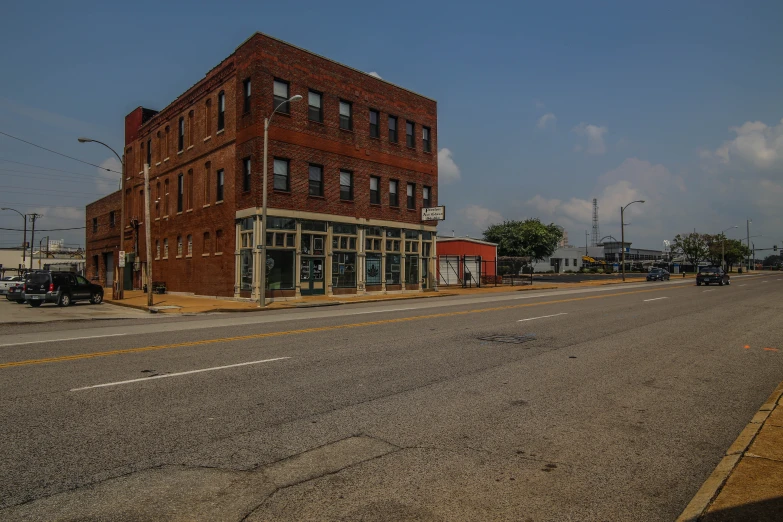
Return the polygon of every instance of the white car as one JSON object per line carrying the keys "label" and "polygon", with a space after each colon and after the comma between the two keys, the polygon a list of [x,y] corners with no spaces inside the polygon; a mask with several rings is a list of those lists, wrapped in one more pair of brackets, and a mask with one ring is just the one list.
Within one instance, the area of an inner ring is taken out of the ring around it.
{"label": "white car", "polygon": [[23,283],[24,279],[22,276],[8,276],[0,280],[0,295],[7,294],[9,287],[21,282]]}

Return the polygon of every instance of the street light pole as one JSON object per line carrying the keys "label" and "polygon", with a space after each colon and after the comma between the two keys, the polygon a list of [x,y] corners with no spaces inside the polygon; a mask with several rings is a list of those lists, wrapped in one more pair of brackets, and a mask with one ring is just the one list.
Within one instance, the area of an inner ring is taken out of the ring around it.
{"label": "street light pole", "polygon": [[[746,219],[746,223],[747,231],[746,229],[747,235],[748,247],[750,247],[750,239],[749,228],[749,224],[753,222],[749,218],[747,221]],[[750,270],[750,261],[749,256],[750,255],[746,256],[747,262],[747,267],[748,273]]]}
{"label": "street light pole", "polygon": [[[100,141],[87,138],[81,137],[77,139],[81,143],[85,143],[92,142],[100,144],[112,151],[121,163],[121,177],[119,185],[121,201],[120,239],[119,251],[124,251],[125,208],[125,196],[124,192],[125,170],[124,154],[122,158],[113,148]],[[120,266],[119,259],[117,259],[117,272],[119,280],[117,287],[116,299],[124,299],[124,267]]]}
{"label": "street light pole", "polygon": [[[47,246],[49,241],[50,237],[48,236],[43,237],[39,242],[39,267],[37,268],[41,269],[42,267],[42,243],[44,238],[47,240]],[[47,247],[47,251],[48,253],[48,249]]]}
{"label": "street light pole", "polygon": [[274,109],[269,117],[264,120],[263,160],[262,208],[261,237],[259,238],[261,247],[259,269],[259,281],[260,285],[259,294],[259,307],[265,307],[266,303],[266,265],[267,247],[266,243],[267,221],[267,170],[268,130],[271,121],[276,111],[282,106],[287,103],[302,100],[302,95],[294,95],[289,99],[278,104]]}
{"label": "street light pole", "polygon": [[[26,241],[27,219],[27,215],[15,209],[11,208],[4,207],[0,209],[1,210],[10,210],[18,213],[23,219],[24,226],[23,231],[23,242],[22,246],[23,256],[23,267],[27,268],[26,267]],[[32,260],[31,263],[32,266]]]}
{"label": "street light pole", "polygon": [[624,226],[624,212],[627,207],[634,203],[644,203],[644,200],[637,200],[629,203],[623,207],[621,207],[621,240],[622,262],[622,281],[625,281],[625,265]]}

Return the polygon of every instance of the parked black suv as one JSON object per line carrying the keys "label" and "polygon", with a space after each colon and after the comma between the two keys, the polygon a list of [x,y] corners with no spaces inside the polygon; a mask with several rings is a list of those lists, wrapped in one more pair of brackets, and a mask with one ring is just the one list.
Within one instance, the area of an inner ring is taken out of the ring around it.
{"label": "parked black suv", "polygon": [[80,300],[89,300],[94,304],[100,304],[103,299],[103,287],[89,282],[82,276],[68,272],[36,271],[26,274],[24,292],[25,299],[32,307],[37,307],[46,302],[55,303],[59,306],[69,306],[72,302]]}

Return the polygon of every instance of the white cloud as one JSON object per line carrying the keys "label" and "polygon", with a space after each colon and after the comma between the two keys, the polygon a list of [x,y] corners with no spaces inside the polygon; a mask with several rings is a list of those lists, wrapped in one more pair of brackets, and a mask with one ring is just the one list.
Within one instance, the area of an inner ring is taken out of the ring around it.
{"label": "white cloud", "polygon": [[454,161],[452,157],[452,152],[447,148],[441,148],[438,153],[438,169],[439,183],[447,185],[460,180],[461,176],[460,168]]}
{"label": "white cloud", "polygon": [[[580,123],[578,126],[574,127],[573,132],[580,136],[585,137],[587,141],[586,152],[593,155],[602,155],[606,152],[606,148],[604,140],[604,136],[608,131],[607,127],[583,123]],[[581,145],[579,149],[581,151]]]}
{"label": "white cloud", "polygon": [[701,158],[716,157],[723,165],[740,161],[760,169],[770,169],[783,163],[783,118],[777,126],[769,126],[762,122],[746,122],[740,126],[730,128],[737,135],[734,139],[726,141],[713,152],[700,151]]}
{"label": "white cloud", "polygon": [[46,227],[39,221],[37,223],[38,227],[44,228],[68,228],[58,226],[64,224],[70,226],[78,223],[78,226],[84,226],[85,222],[85,208],[81,207],[51,207],[41,206],[31,210],[30,213],[36,213],[41,215],[41,219],[46,221]]}
{"label": "white cloud", "polygon": [[550,129],[554,130],[556,125],[557,117],[552,113],[548,113],[539,118],[537,125],[538,128],[544,130]]}
{"label": "white cloud", "polygon": [[371,76],[373,76],[379,79],[383,79],[382,78],[377,72],[374,71],[367,73]]}
{"label": "white cloud", "polygon": [[502,223],[503,219],[502,215],[495,211],[476,205],[471,205],[461,210],[461,214],[469,224],[482,231],[492,224]]}
{"label": "white cloud", "polygon": [[[616,231],[620,222],[620,207],[637,200],[645,200],[645,204],[636,204],[626,209],[626,221],[635,216],[644,216],[644,231],[650,234],[667,233],[663,221],[679,222],[684,207],[681,200],[687,190],[683,179],[671,173],[665,166],[634,158],[627,158],[621,165],[599,177],[598,182],[592,193],[597,199],[599,207],[599,221],[603,231]],[[539,194],[526,201],[524,205],[537,213],[542,220],[555,222],[567,228],[590,229],[592,222],[592,197],[586,198],[573,197],[569,199],[547,198]]]}

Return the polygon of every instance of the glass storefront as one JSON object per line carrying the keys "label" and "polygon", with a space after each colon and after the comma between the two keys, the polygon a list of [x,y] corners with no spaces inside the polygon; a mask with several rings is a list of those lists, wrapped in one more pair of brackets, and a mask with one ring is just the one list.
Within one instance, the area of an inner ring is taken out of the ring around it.
{"label": "glass storefront", "polygon": [[386,254],[386,285],[395,284],[401,284],[401,256],[397,254]]}
{"label": "glass storefront", "polygon": [[248,292],[252,291],[253,275],[253,253],[252,249],[240,249],[240,290],[244,292]]}
{"label": "glass storefront", "polygon": [[368,254],[366,256],[366,285],[382,285],[381,259],[381,254]]}
{"label": "glass storefront", "polygon": [[355,288],[357,279],[356,268],[356,253],[350,252],[333,253],[332,266],[332,285],[336,288]]}
{"label": "glass storefront", "polygon": [[419,284],[419,260],[418,256],[406,256],[405,277],[405,282],[408,284]]}
{"label": "glass storefront", "polygon": [[295,251],[291,250],[267,250],[267,290],[291,290],[295,288],[295,278],[294,265]]}

